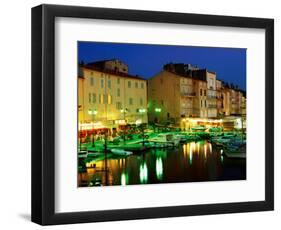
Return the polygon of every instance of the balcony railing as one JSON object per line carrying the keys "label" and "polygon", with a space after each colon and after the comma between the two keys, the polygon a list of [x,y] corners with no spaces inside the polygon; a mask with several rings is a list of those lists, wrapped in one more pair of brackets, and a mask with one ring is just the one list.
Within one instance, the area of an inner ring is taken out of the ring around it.
{"label": "balcony railing", "polygon": [[182,92],[181,95],[183,96],[187,96],[192,97],[196,96],[196,93],[194,92]]}
{"label": "balcony railing", "polygon": [[218,98],[214,95],[208,95],[207,98],[211,99],[215,99]]}

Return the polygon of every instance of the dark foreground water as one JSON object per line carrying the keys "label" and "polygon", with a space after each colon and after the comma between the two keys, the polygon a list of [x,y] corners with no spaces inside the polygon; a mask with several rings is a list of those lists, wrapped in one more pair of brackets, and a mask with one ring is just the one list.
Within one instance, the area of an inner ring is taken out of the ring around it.
{"label": "dark foreground water", "polygon": [[213,148],[211,144],[205,141],[201,141],[196,143],[194,142],[182,145],[177,148],[156,149],[152,149],[144,153],[135,154],[127,157],[121,157],[108,154],[107,159],[97,160],[99,159],[85,159],[88,161],[87,165],[92,167],[78,173],[78,186],[121,185],[144,184],[169,183],[186,182],[212,181],[231,180],[246,180],[246,159],[232,159],[222,156],[219,149]]}

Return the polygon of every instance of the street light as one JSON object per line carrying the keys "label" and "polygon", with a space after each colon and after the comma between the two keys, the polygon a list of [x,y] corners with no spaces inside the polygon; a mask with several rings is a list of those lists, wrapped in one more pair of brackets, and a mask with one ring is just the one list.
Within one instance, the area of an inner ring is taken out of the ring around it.
{"label": "street light", "polygon": [[138,110],[139,112],[142,116],[142,122],[141,126],[143,141],[143,147],[144,145],[144,134],[143,119],[144,113],[146,113],[146,109],[142,108]]}
{"label": "street light", "polygon": [[[158,107],[158,109],[156,106],[155,111],[156,115],[158,112],[158,114],[161,113],[162,109]],[[154,126],[154,133],[155,131],[155,124]],[[157,120],[158,122],[158,118],[157,116]]]}
{"label": "street light", "polygon": [[[94,122],[95,118],[94,120],[95,116],[96,114],[97,116],[97,110],[95,109],[91,110],[90,108],[88,111],[89,116],[90,115],[92,115],[93,124],[93,128],[94,130]],[[94,137],[94,132],[93,130],[92,142],[92,147],[96,147],[95,146],[94,140],[95,142]]]}
{"label": "street light", "polygon": [[159,113],[163,110],[160,108],[155,108],[155,112],[158,113]]}

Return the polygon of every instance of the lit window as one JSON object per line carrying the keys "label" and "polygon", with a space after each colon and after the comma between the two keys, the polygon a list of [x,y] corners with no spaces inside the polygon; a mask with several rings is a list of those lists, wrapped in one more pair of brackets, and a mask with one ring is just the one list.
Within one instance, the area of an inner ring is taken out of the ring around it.
{"label": "lit window", "polygon": [[108,104],[112,104],[112,97],[109,93],[108,98]]}
{"label": "lit window", "polygon": [[102,104],[103,102],[103,98],[104,98],[103,94],[99,94],[99,103]]}

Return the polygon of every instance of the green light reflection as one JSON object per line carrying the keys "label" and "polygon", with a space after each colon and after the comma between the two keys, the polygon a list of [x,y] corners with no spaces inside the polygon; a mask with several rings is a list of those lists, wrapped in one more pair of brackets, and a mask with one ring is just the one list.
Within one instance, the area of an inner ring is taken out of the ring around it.
{"label": "green light reflection", "polygon": [[146,163],[142,163],[140,166],[140,183],[144,184],[147,183],[148,179],[148,172],[147,165]]}
{"label": "green light reflection", "polygon": [[160,157],[156,159],[156,173],[157,179],[161,181],[163,178],[163,162],[161,157]]}

